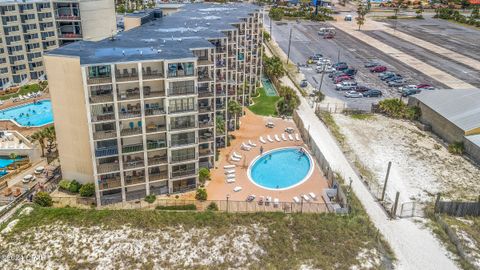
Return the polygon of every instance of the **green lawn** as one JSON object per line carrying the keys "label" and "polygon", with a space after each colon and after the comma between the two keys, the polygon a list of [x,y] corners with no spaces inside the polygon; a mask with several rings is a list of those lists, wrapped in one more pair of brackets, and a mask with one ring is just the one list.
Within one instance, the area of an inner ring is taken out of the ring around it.
{"label": "green lawn", "polygon": [[[260,230],[266,230],[267,237],[256,240],[256,244],[264,251],[258,255],[258,259],[251,262],[248,268],[253,269],[299,269],[301,265],[306,265],[313,269],[348,269],[353,265],[361,266],[366,261],[375,261],[377,265],[371,269],[384,269],[391,265],[393,257],[388,246],[372,224],[355,196],[351,215],[319,214],[248,213],[250,214],[210,212],[180,212],[149,210],[105,210],[66,208],[47,208],[35,207],[30,215],[20,217],[18,222],[11,232],[0,239],[0,253],[7,254],[9,246],[13,249],[28,246],[27,252],[35,252],[39,249],[43,250],[47,244],[41,244],[36,241],[34,235],[38,232],[62,231],[64,227],[93,228],[98,231],[98,225],[105,231],[120,229],[126,225],[150,234],[159,234],[173,228],[180,228],[187,231],[191,229],[206,229],[205,240],[195,239],[199,243],[215,237],[235,237],[231,233],[238,225],[246,228],[244,234],[253,235]],[[86,255],[78,253],[74,259],[66,262],[70,268],[79,268]],[[226,261],[221,264],[209,265],[209,269],[228,269],[236,266]],[[51,236],[51,241],[61,246],[68,247],[72,244],[57,236]],[[236,253],[236,247],[232,245],[223,250],[226,257]],[[130,266],[134,268],[150,269],[151,263],[147,264]],[[61,256],[53,258],[55,264],[64,262]],[[183,268],[179,265],[166,265],[167,268]],[[211,244],[207,243],[203,248],[209,250]],[[208,269],[203,265],[197,265],[199,269]],[[92,247],[87,246],[82,247],[87,250]],[[142,237],[141,234],[133,237]],[[364,255],[357,257],[358,253]]]}
{"label": "green lawn", "polygon": [[18,91],[19,92],[3,95],[4,96],[0,96],[0,100],[5,100],[9,99],[13,97],[17,97],[20,95],[25,95],[29,93],[36,92],[43,90],[46,87],[39,84],[32,84],[28,85],[25,85],[21,87]]}
{"label": "green lawn", "polygon": [[281,98],[282,97],[276,96],[267,96],[263,88],[258,89],[259,93],[259,97],[253,98],[254,104],[254,105],[248,107],[254,113],[258,115],[269,116],[273,116],[277,115],[276,104]]}

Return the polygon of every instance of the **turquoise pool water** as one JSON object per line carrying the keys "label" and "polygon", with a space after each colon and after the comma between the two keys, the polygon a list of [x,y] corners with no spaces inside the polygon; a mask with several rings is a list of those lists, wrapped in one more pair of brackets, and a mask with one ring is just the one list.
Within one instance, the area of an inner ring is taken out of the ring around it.
{"label": "turquoise pool water", "polygon": [[248,174],[251,180],[256,184],[264,188],[271,189],[286,189],[294,186],[306,180],[313,169],[309,155],[299,152],[299,148],[287,148],[283,149],[273,150],[265,153],[259,158],[253,162],[249,169]]}
{"label": "turquoise pool water", "polygon": [[31,103],[7,109],[3,110],[0,110],[0,119],[5,120],[13,120],[17,122],[20,126],[42,126],[48,124],[53,123],[53,115],[50,100],[42,100],[35,103]]}
{"label": "turquoise pool water", "polygon": [[[3,169],[10,165],[14,162],[14,159],[11,159],[7,157],[0,157],[0,176],[2,176],[6,174]],[[21,160],[21,158],[17,158],[16,161]]]}
{"label": "turquoise pool water", "polygon": [[265,77],[262,77],[262,84],[264,89],[267,96],[277,96],[277,90],[276,92],[275,88],[269,79]]}

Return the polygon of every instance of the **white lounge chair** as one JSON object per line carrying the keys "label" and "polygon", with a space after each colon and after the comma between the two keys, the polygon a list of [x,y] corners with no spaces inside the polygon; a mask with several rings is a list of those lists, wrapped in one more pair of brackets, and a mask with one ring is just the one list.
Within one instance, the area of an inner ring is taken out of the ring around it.
{"label": "white lounge chair", "polygon": [[272,198],[269,196],[267,196],[265,200],[265,204],[270,204],[268,203],[272,202]]}
{"label": "white lounge chair", "polygon": [[238,192],[242,190],[242,187],[238,186],[236,186],[233,190],[234,192]]}
{"label": "white lounge chair", "polygon": [[305,201],[309,201],[310,199],[307,195],[303,194],[302,196]]}
{"label": "white lounge chair", "polygon": [[317,198],[317,196],[312,192],[310,192],[309,195],[313,200],[316,200]]}
{"label": "white lounge chair", "polygon": [[275,141],[269,136],[271,135],[267,135],[267,140],[272,143]]}
{"label": "white lounge chair", "polygon": [[226,165],[225,164],[224,169],[231,169],[237,167],[234,165]]}
{"label": "white lounge chair", "polygon": [[293,196],[293,201],[296,203],[300,203],[300,199],[299,198],[295,196],[294,198]]}
{"label": "white lounge chair", "polygon": [[235,174],[227,174],[226,177],[228,179],[230,179],[235,178]]}
{"label": "white lounge chair", "polygon": [[295,136],[296,141],[300,141],[300,137],[298,133],[296,133]]}
{"label": "white lounge chair", "polygon": [[230,156],[230,160],[236,162],[240,161],[242,159],[238,158],[234,157],[235,156]]}
{"label": "white lounge chair", "polygon": [[235,173],[235,169],[227,169],[226,171],[225,169],[225,174],[234,174]]}
{"label": "white lounge chair", "polygon": [[225,181],[228,183],[234,183],[235,182],[235,178],[230,178]]}
{"label": "white lounge chair", "polygon": [[278,135],[276,133],[275,136],[274,136],[276,141],[279,142],[281,141]]}
{"label": "white lounge chair", "polygon": [[250,149],[252,148],[244,143],[242,143],[241,148],[243,150],[248,151],[252,150]]}
{"label": "white lounge chair", "polygon": [[243,157],[235,152],[233,152],[233,156],[236,158],[242,159],[241,158]]}
{"label": "white lounge chair", "polygon": [[274,198],[273,203],[274,207],[278,207],[279,205],[279,199],[278,198]]}
{"label": "white lounge chair", "polygon": [[286,139],[285,133],[282,133],[281,138],[282,136],[283,141],[287,141],[287,137]]}
{"label": "white lounge chair", "polygon": [[250,146],[254,147],[258,146],[250,140],[249,139],[248,143]]}
{"label": "white lounge chair", "polygon": [[292,135],[290,134],[288,134],[288,137],[290,141],[293,141],[294,139]]}
{"label": "white lounge chair", "polygon": [[261,136],[260,136],[259,140],[262,144],[266,144],[266,143],[265,139]]}

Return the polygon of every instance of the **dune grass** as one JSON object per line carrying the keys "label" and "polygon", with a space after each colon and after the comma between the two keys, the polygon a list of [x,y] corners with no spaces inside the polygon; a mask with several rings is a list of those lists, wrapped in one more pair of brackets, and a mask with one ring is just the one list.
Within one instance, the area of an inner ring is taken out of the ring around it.
{"label": "dune grass", "polygon": [[248,108],[254,113],[258,115],[269,116],[276,116],[277,114],[277,110],[276,106],[277,102],[282,98],[278,96],[267,96],[264,89],[259,87],[258,92],[259,90],[259,96],[254,98],[253,97],[254,104]]}

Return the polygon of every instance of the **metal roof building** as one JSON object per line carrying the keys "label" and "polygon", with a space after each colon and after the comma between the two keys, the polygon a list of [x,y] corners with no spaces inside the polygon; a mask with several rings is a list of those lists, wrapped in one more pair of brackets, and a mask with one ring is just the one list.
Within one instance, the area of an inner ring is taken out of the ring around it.
{"label": "metal roof building", "polygon": [[433,131],[449,143],[458,142],[463,142],[465,146],[465,152],[476,160],[480,162],[480,89],[477,88],[473,89],[455,89],[428,91],[423,91],[419,94],[410,97],[408,102],[410,106],[416,106],[420,107],[422,115],[421,114],[420,121],[430,126]]}

